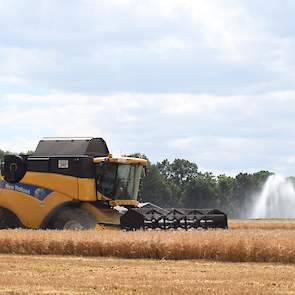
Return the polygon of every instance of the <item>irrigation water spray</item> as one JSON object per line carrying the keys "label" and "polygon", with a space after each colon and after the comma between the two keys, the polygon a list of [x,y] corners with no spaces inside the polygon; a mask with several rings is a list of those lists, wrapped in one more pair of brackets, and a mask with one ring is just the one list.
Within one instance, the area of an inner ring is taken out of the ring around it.
{"label": "irrigation water spray", "polygon": [[288,179],[278,175],[270,175],[263,187],[261,194],[258,197],[253,209],[251,216],[253,218],[295,218],[295,191],[294,184]]}

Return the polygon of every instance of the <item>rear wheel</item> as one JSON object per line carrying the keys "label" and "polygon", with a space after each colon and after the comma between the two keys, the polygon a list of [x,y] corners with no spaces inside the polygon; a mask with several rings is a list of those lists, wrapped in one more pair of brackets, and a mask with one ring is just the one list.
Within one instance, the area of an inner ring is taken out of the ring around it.
{"label": "rear wheel", "polygon": [[66,208],[59,213],[54,223],[53,224],[53,228],[57,229],[74,230],[79,230],[94,229],[96,225],[96,220],[94,216],[85,210],[84,210],[80,208]]}
{"label": "rear wheel", "polygon": [[21,228],[22,226],[22,225],[18,218],[13,213],[8,210],[4,208],[0,208],[0,229],[4,229],[13,228],[11,229],[17,228]]}

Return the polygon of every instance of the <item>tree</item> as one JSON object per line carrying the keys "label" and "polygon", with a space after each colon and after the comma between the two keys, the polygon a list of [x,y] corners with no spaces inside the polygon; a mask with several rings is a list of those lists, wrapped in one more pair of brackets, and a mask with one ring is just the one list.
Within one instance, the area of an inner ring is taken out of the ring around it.
{"label": "tree", "polygon": [[274,174],[274,173],[267,171],[263,170],[258,172],[257,172],[253,174],[255,184],[259,189],[259,187],[261,188],[264,183],[265,183],[269,176]]}
{"label": "tree", "polygon": [[0,163],[4,160],[4,156],[8,154],[10,154],[10,152],[6,151],[4,151],[0,149]]}
{"label": "tree", "polygon": [[190,181],[187,185],[183,194],[183,205],[187,208],[206,208],[215,207],[217,201],[217,197],[218,189],[216,178],[214,177],[212,173],[206,173],[200,173]]}
{"label": "tree", "polygon": [[218,194],[217,192],[218,198],[218,203],[217,208],[221,210],[222,211],[227,212],[227,214],[232,215],[234,211],[233,204],[233,193],[235,186],[235,180],[233,177],[227,176],[223,174],[224,175],[220,175],[217,177],[218,187]]}
{"label": "tree", "polygon": [[147,176],[143,179],[142,186],[142,197],[144,202],[149,202],[155,204],[159,206],[166,207],[174,206],[178,202],[175,199],[175,192],[179,189],[172,184],[174,183],[169,183],[161,174],[159,170],[156,165],[150,165]]}
{"label": "tree", "polygon": [[196,164],[184,159],[175,159],[171,164],[166,158],[165,160],[159,163],[157,163],[157,167],[159,168],[160,172],[167,180],[171,180],[174,184],[178,185],[182,190],[187,183],[198,175],[198,167]]}

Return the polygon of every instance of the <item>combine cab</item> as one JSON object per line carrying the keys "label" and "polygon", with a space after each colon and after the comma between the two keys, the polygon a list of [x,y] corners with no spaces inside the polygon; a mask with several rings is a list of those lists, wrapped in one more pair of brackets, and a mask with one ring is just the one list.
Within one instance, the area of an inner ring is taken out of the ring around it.
{"label": "combine cab", "polygon": [[[113,157],[109,152],[107,145],[102,138],[58,138],[41,140],[33,156],[25,156],[7,155],[1,168],[0,185],[0,228],[22,227],[31,228],[82,229],[115,227],[127,230],[148,229],[170,229],[227,228],[227,215],[215,209],[163,209],[151,204],[141,207],[137,199],[140,180],[144,167],[147,163],[146,159],[126,157]],[[119,213],[116,209],[119,205],[122,209]]]}

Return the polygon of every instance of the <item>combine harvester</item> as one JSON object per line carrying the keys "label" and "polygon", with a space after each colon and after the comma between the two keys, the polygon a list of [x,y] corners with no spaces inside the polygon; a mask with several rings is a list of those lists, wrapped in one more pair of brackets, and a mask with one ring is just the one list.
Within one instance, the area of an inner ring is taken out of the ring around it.
{"label": "combine harvester", "polygon": [[[1,167],[0,186],[0,228],[15,228],[20,227],[36,229],[48,228],[53,229],[102,229],[110,227],[115,227],[128,230],[145,229],[168,229],[227,228],[227,215],[215,209],[163,209],[151,204],[145,204],[142,208],[137,200],[140,180],[147,162],[144,158],[113,157],[110,153],[106,144],[102,138],[71,138],[48,138],[40,141],[34,155],[6,155]],[[123,207],[123,211],[117,210],[118,206]]]}

